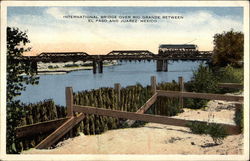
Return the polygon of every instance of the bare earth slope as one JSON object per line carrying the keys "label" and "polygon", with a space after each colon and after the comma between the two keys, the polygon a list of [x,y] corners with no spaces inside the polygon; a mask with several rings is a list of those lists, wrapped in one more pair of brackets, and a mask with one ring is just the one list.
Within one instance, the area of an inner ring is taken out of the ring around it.
{"label": "bare earth slope", "polygon": [[[108,131],[100,135],[87,136],[83,134],[77,137],[60,142],[55,149],[45,150],[39,150],[33,149],[23,152],[23,154],[219,154],[223,155],[230,154],[242,154],[243,150],[243,134],[235,135],[231,135],[224,139],[223,143],[220,145],[214,145],[211,137],[206,135],[200,135],[192,134],[188,128],[157,124],[153,123],[147,123],[144,127],[113,130]],[[223,123],[234,124],[233,118],[234,116],[234,108],[232,104],[221,101],[210,101],[206,110],[196,110],[184,109],[184,112],[175,117],[192,120],[201,120],[208,121],[209,117],[211,121]]]}

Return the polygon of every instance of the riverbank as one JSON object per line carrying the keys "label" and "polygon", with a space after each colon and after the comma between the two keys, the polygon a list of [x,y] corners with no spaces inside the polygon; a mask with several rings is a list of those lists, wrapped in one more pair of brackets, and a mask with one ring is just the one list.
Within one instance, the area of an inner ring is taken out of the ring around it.
{"label": "riverbank", "polygon": [[[90,62],[84,63],[80,62],[79,64],[79,62],[74,64],[72,63],[42,63],[38,64],[38,74],[45,74],[43,75],[52,74],[64,74],[68,73],[72,71],[87,70],[92,70],[94,66],[90,65]],[[104,67],[117,65],[119,64],[115,61],[111,61],[113,62],[105,62],[103,65]]]}
{"label": "riverbank", "polygon": [[[49,69],[50,68],[44,69],[38,69],[38,74],[65,74],[72,71],[85,70],[90,70],[94,67],[89,66],[85,66],[83,67],[61,67]],[[110,64],[109,66],[111,66]]]}

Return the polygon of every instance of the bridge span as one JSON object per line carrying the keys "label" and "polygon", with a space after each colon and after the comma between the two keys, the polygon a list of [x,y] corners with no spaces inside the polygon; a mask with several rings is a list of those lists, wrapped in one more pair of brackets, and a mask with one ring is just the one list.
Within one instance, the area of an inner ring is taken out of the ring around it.
{"label": "bridge span", "polygon": [[31,62],[37,70],[37,62],[46,62],[44,63],[53,62],[51,63],[60,62],[66,62],[73,61],[71,62],[81,61],[85,62],[86,61],[93,61],[93,73],[96,73],[97,69],[99,73],[103,73],[103,60],[118,60],[123,61],[121,60],[137,61],[146,60],[150,61],[152,60],[156,61],[156,71],[168,71],[168,61],[173,60],[171,61],[184,60],[186,61],[191,60],[203,60],[207,61],[211,60],[213,54],[212,51],[182,50],[159,52],[157,55],[147,50],[114,50],[105,55],[91,55],[85,52],[45,52],[40,54],[36,56],[25,56],[17,58],[18,61],[22,61]]}

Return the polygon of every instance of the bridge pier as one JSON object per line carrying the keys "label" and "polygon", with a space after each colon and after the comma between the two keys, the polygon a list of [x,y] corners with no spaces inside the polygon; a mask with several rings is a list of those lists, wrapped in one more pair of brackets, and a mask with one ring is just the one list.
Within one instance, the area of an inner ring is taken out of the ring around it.
{"label": "bridge pier", "polygon": [[163,71],[168,72],[168,60],[163,60]]}
{"label": "bridge pier", "polygon": [[163,71],[167,72],[168,70],[168,60],[157,60],[156,63],[156,68],[157,72]]}
{"label": "bridge pier", "polygon": [[97,61],[93,61],[93,74],[96,74],[96,64],[97,66],[96,62]]}
{"label": "bridge pier", "polygon": [[99,73],[103,73],[103,61],[99,61],[98,64],[98,71]]}
{"label": "bridge pier", "polygon": [[156,63],[156,68],[157,72],[162,71],[162,62],[163,64],[162,60],[157,60]]}
{"label": "bridge pier", "polygon": [[103,73],[103,61],[93,61],[93,74],[96,74],[98,68],[98,73]]}

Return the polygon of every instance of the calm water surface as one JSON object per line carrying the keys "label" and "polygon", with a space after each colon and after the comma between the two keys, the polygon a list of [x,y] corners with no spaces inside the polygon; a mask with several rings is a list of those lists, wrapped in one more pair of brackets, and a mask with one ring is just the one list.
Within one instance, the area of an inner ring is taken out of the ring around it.
{"label": "calm water surface", "polygon": [[201,61],[191,62],[182,61],[174,62],[170,62],[168,72],[156,72],[156,62],[150,61],[152,62],[145,62],[126,62],[118,63],[122,65],[120,65],[105,67],[103,69],[103,74],[93,74],[91,70],[86,70],[74,71],[66,74],[60,75],[40,75],[39,84],[34,86],[29,84],[26,89],[18,99],[25,103],[35,103],[41,101],[45,99],[54,99],[55,103],[61,105],[65,105],[65,87],[69,86],[73,87],[74,92],[85,90],[96,89],[102,87],[113,87],[115,83],[120,83],[123,88],[129,85],[135,85],[137,82],[145,86],[150,84],[150,76],[156,76],[157,82],[169,82],[173,80],[178,81],[178,77],[182,76],[186,82],[191,78],[193,70],[194,70],[202,63]]}

